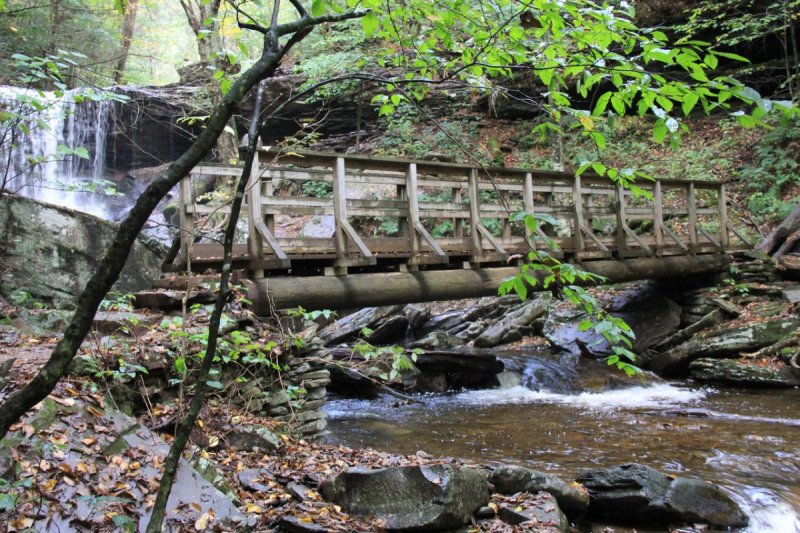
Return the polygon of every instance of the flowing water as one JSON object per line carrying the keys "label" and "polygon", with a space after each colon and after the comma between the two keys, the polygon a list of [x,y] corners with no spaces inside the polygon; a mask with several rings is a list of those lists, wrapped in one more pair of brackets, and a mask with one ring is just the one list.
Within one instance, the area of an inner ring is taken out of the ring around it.
{"label": "flowing water", "polygon": [[[13,139],[9,131],[0,143],[0,177],[8,190],[45,202],[87,213],[112,221],[120,220],[130,208],[132,193],[124,197],[86,191],[86,185],[107,178],[106,161],[108,134],[115,117],[117,102],[112,100],[87,98],[78,103],[74,97],[74,91],[59,96],[52,92],[31,90],[0,85],[0,107],[23,117],[21,126],[15,129]],[[70,149],[85,148],[88,153],[88,159],[60,152],[60,146]],[[36,99],[36,106],[30,102]]]}
{"label": "flowing water", "polygon": [[508,370],[500,376],[500,388],[425,397],[425,405],[393,406],[393,401],[332,400],[327,407],[329,421],[327,443],[372,447],[381,451],[410,454],[422,450],[435,456],[447,456],[494,464],[514,464],[539,469],[571,479],[584,470],[631,462],[643,463],[669,473],[699,477],[725,486],[751,514],[749,532],[800,533],[800,390],[739,390],[699,386],[683,382],[664,382],[649,376],[646,383],[624,379],[601,363],[541,352],[525,355],[503,355]]}

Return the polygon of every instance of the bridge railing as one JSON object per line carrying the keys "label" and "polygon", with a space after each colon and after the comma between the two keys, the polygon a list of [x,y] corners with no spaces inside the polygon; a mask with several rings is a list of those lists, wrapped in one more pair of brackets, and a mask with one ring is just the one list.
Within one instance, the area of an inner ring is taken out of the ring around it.
{"label": "bridge railing", "polygon": [[[267,270],[324,269],[326,274],[346,275],[349,270],[438,268],[442,265],[470,268],[483,264],[505,262],[514,254],[524,254],[532,248],[546,249],[545,236],[558,244],[557,256],[578,260],[717,253],[752,247],[728,221],[726,186],[720,183],[666,180],[641,182],[629,189],[618,188],[608,177],[510,168],[478,168],[461,164],[299,152],[283,153],[267,150],[260,151],[251,174],[244,213],[248,226],[247,242],[235,245],[234,260],[258,278]],[[185,269],[191,262],[196,270],[221,262],[222,249],[219,243],[197,242],[197,223],[229,212],[229,206],[198,203],[192,194],[192,176],[187,176],[180,185],[181,263],[172,270]],[[331,221],[332,236],[281,235],[283,226],[309,222],[310,215],[324,227]],[[534,233],[511,219],[517,211],[548,214],[560,222],[558,226],[542,225]],[[192,175],[240,176],[242,167],[203,164],[195,168]],[[731,234],[744,244],[732,245]],[[378,222],[382,236],[375,238]]]}

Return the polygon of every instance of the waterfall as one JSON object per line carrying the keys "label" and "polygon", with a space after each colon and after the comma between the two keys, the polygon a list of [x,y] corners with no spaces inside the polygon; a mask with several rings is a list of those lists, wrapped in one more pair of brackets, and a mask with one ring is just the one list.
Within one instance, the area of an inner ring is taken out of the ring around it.
{"label": "waterfall", "polygon": [[[0,86],[0,109],[14,113],[23,117],[11,136],[10,130],[0,143],[0,176],[6,184],[6,189],[45,202],[91,213],[106,218],[110,218],[103,204],[95,194],[84,192],[66,192],[68,188],[106,177],[106,146],[110,123],[115,117],[115,102],[107,99],[95,99],[88,93],[76,101],[76,95],[83,94],[78,90],[66,92],[61,96],[51,92],[5,86]],[[59,155],[60,145],[71,149],[84,148],[88,151],[89,160],[73,155]]]}

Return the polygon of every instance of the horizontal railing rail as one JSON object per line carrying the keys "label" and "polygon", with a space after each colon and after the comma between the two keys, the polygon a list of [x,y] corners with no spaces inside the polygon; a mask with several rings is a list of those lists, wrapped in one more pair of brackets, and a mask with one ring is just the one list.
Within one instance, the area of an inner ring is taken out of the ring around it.
{"label": "horizontal railing rail", "polygon": [[[480,168],[462,164],[303,152],[281,153],[275,150],[259,151],[249,179],[244,215],[248,228],[247,243],[236,243],[233,259],[253,277],[262,277],[266,271],[324,268],[326,274],[346,275],[349,271],[383,266],[401,270],[417,270],[422,265],[445,265],[474,269],[488,263],[505,262],[532,249],[546,249],[545,238],[558,245],[557,256],[580,260],[716,253],[752,248],[751,244],[728,221],[726,183],[671,180],[641,181],[628,190],[601,176],[512,168]],[[197,221],[230,213],[229,206],[197,203],[192,191],[192,176],[240,176],[242,166],[203,163],[181,182],[179,197],[180,229],[180,265],[168,266],[173,270],[208,267],[221,262],[222,249],[219,243],[198,241]],[[309,217],[332,217],[332,235],[323,237],[286,236],[276,233],[276,217],[289,221]],[[516,211],[551,215],[561,224],[537,227],[535,232],[510,220]],[[376,237],[364,228],[377,221],[388,222],[386,236]],[[306,184],[314,184],[316,197],[301,193]],[[742,243],[731,244],[731,234]]]}

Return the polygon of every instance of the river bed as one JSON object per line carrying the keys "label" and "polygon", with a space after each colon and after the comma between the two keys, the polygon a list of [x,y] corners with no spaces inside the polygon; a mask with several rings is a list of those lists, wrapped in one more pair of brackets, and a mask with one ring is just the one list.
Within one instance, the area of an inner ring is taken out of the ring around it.
{"label": "river bed", "polygon": [[[534,468],[571,479],[586,469],[631,462],[649,465],[668,473],[693,476],[718,483],[730,490],[752,516],[748,532],[800,533],[800,390],[747,390],[702,386],[688,382],[665,382],[650,377],[644,384],[638,379],[623,381],[599,363],[540,353],[507,356],[507,366],[517,370],[502,374],[502,386],[496,389],[423,396],[425,404],[396,406],[396,401],[339,399],[328,402],[329,429],[324,438],[326,443],[356,447],[370,447],[386,452],[412,454],[420,450],[435,456],[456,457],[489,464],[514,464]],[[706,410],[738,417],[733,419],[677,414],[683,411]],[[604,387],[597,388],[597,375],[609,377]]]}

